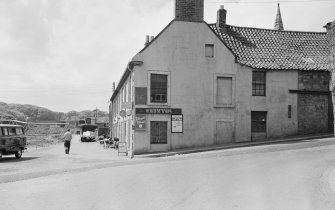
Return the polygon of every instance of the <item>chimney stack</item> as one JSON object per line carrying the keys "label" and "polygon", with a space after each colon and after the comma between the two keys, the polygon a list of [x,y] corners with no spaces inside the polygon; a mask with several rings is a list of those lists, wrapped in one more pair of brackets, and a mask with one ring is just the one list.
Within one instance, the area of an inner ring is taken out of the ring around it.
{"label": "chimney stack", "polygon": [[[327,29],[327,36],[329,45],[330,53],[330,62],[333,62],[333,68],[335,67],[335,20],[332,22],[328,22],[326,26],[323,27]],[[332,70],[334,73],[335,69],[333,69]],[[335,80],[335,77],[334,78]]]}
{"label": "chimney stack", "polygon": [[204,0],[175,0],[175,19],[181,21],[200,22],[204,21]]}
{"label": "chimney stack", "polygon": [[150,42],[150,36],[148,35],[146,35],[146,39],[145,46],[147,46]]}
{"label": "chimney stack", "polygon": [[217,12],[217,22],[216,24],[218,28],[224,29],[226,25],[226,17],[227,11],[225,10],[223,5],[221,5],[219,10]]}
{"label": "chimney stack", "polygon": [[114,93],[115,90],[115,82],[113,82],[112,89]]}

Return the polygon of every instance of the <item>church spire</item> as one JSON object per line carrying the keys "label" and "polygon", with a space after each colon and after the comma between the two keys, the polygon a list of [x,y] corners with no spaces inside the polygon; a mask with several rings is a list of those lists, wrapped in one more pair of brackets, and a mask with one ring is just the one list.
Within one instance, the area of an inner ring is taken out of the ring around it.
{"label": "church spire", "polygon": [[284,30],[283,23],[281,15],[279,2],[278,1],[278,6],[276,18],[275,22],[275,26],[274,29],[277,30],[281,31]]}

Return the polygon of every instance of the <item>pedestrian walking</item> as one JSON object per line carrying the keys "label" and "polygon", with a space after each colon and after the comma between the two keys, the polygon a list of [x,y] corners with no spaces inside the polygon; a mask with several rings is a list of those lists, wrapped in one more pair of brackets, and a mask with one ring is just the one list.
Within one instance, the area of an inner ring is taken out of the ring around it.
{"label": "pedestrian walking", "polygon": [[72,136],[72,132],[71,134],[70,129],[68,129],[66,133],[65,132],[63,139],[64,137],[64,144],[65,154],[69,154],[71,144]]}

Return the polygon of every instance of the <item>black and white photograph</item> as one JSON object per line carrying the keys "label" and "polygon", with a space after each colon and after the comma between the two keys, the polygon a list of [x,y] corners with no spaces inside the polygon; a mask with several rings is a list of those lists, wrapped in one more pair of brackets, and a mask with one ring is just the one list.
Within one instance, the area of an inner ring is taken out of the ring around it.
{"label": "black and white photograph", "polygon": [[280,210],[335,210],[335,204],[335,0],[85,0],[0,0],[0,209],[7,210]]}

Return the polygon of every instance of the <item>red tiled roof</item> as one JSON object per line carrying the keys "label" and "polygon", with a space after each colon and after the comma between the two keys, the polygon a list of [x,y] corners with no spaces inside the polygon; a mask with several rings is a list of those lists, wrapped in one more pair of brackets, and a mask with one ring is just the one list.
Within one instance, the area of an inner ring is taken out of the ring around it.
{"label": "red tiled roof", "polygon": [[309,32],[283,31],[264,29],[241,27],[226,25],[225,31],[216,27],[216,24],[209,24],[209,26],[221,39],[226,46],[235,54],[238,63],[254,68],[261,69],[286,70],[324,70],[329,71],[331,67],[330,58],[330,52],[327,39],[327,34],[320,32]]}

